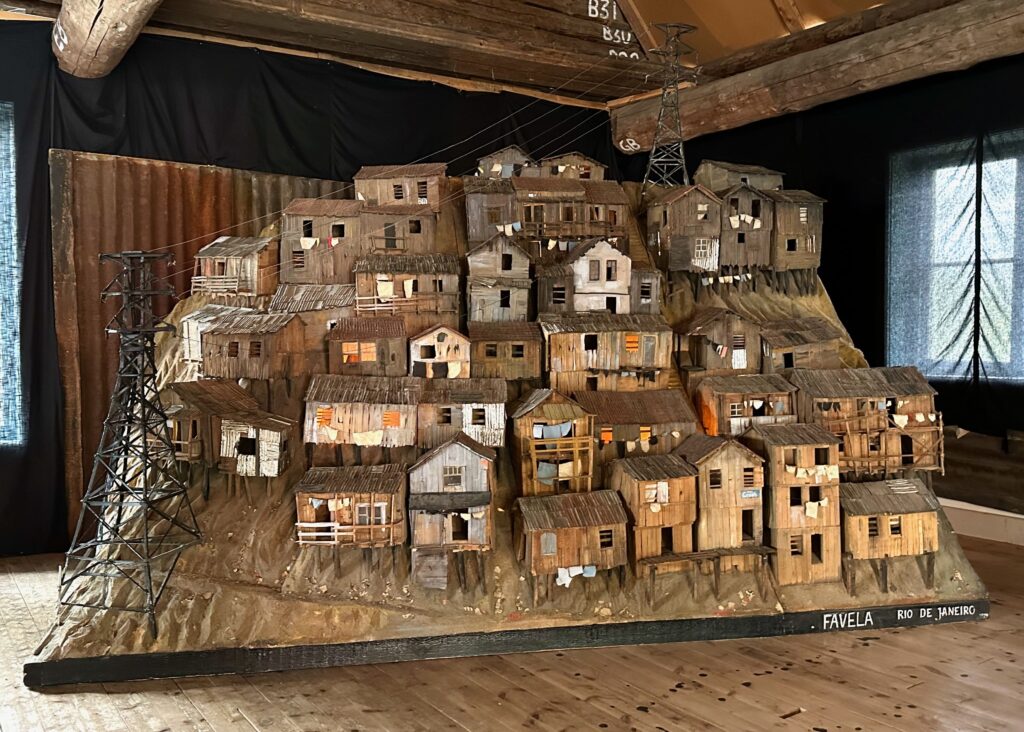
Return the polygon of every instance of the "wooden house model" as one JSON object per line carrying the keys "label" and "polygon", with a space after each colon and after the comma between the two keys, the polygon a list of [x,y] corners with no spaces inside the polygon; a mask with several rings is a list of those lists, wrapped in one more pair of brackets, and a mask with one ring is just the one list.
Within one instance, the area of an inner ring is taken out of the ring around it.
{"label": "wooden house model", "polygon": [[570,315],[546,315],[539,321],[545,337],[547,370],[551,387],[567,393],[589,390],[633,391],[662,389],[667,388],[671,363],[672,331],[661,315],[645,314],[628,314],[587,313]]}
{"label": "wooden house model", "polygon": [[455,437],[427,452],[409,470],[409,494],[408,503],[413,580],[424,586],[439,589],[446,587],[448,582],[448,555],[452,553],[489,551],[493,544],[492,473],[496,452],[459,432]]}
{"label": "wooden house model", "polygon": [[199,250],[195,256],[194,272],[191,282],[191,294],[260,296],[272,294],[278,285],[278,248],[271,237],[242,237],[222,236]]}
{"label": "wooden house model", "polygon": [[580,181],[567,178],[518,177],[510,179],[515,197],[515,220],[521,224],[520,236],[532,243],[529,253],[537,259],[569,250],[579,240],[585,238],[589,230],[586,220],[586,191]]}
{"label": "wooden house model", "polygon": [[463,191],[464,195],[468,243],[472,248],[494,237],[496,233],[512,232],[508,235],[515,235],[517,231],[513,224],[519,222],[518,231],[522,231],[522,224],[517,211],[515,190],[510,180],[502,178],[478,177],[463,177]]}
{"label": "wooden house model", "polygon": [[471,375],[475,378],[501,378],[511,381],[533,381],[539,383],[543,376],[543,336],[539,325],[534,322],[478,322],[470,321],[468,325],[471,354],[470,363]]}
{"label": "wooden house model", "polygon": [[353,376],[316,374],[312,376],[305,395],[304,442],[319,445],[351,445],[388,448],[411,447],[417,445],[417,417],[416,408],[419,401],[422,380],[408,377]]}
{"label": "wooden house model", "polygon": [[595,415],[595,485],[608,486],[607,466],[615,459],[648,454],[656,455],[669,453],[697,429],[697,420],[689,400],[681,389],[666,389],[636,392],[582,391],[575,393],[574,399],[584,410]]}
{"label": "wooden house model", "polygon": [[471,352],[469,338],[453,328],[441,325],[436,325],[414,336],[409,339],[409,375],[414,376],[432,378],[470,378],[470,366]]}
{"label": "wooden house model", "polygon": [[888,479],[890,480],[840,484],[840,495],[844,551],[854,560],[884,559],[892,557],[917,556],[936,552],[939,548],[938,522],[939,502],[930,489],[917,479]]}
{"label": "wooden house model", "polygon": [[538,166],[539,174],[543,177],[553,177],[584,180],[592,180],[599,181],[604,180],[607,166],[579,152],[570,152],[546,157],[540,160]]}
{"label": "wooden house model", "polygon": [[794,401],[795,387],[779,375],[749,374],[745,375],[708,377],[702,380],[695,391],[695,400],[702,423],[707,435],[739,435],[754,425],[795,423],[797,419]]}
{"label": "wooden house model", "polygon": [[507,382],[503,379],[464,378],[460,379],[422,379],[417,410],[417,446],[422,449],[431,449],[449,440],[461,432],[488,447],[501,447],[505,445]]}
{"label": "wooden house model", "polygon": [[408,372],[408,355],[407,340],[404,322],[401,318],[393,317],[366,318],[361,316],[338,319],[326,334],[329,373],[356,376],[405,376]]}
{"label": "wooden house model", "polygon": [[763,346],[764,372],[769,373],[791,368],[806,368],[817,369],[840,368],[842,364],[840,349],[843,336],[841,330],[824,318],[818,317],[798,317],[764,323],[761,327],[761,339]]}
{"label": "wooden house model", "polygon": [[594,457],[593,452],[594,416],[568,397],[552,389],[534,389],[512,411],[514,464],[518,470],[519,484],[523,494],[527,496],[590,491],[593,486]]}
{"label": "wooden house model", "polygon": [[201,464],[224,473],[252,477],[276,477],[282,474],[288,462],[288,439],[295,422],[262,410],[254,398],[234,381],[210,379],[175,383],[168,386],[172,396],[166,400],[171,437],[178,460]]}
{"label": "wooden house model", "polygon": [[727,273],[741,273],[747,270],[768,268],[771,264],[772,246],[773,201],[768,195],[746,183],[741,183],[716,193],[723,201],[722,210],[719,261],[720,271]]}
{"label": "wooden house model", "polygon": [[[675,453],[697,468],[698,512],[695,551],[702,551],[726,549],[733,550],[761,546],[763,534],[763,510],[762,497],[764,482],[762,458],[734,439],[696,434],[687,438]],[[750,569],[753,565],[743,552],[735,552],[732,567],[739,569]]]}
{"label": "wooden house model", "polygon": [[719,248],[722,229],[722,200],[707,188],[698,184],[668,188],[657,193],[647,208],[648,246],[660,267],[670,272],[719,272]]}
{"label": "wooden house model", "polygon": [[447,167],[445,163],[415,163],[403,165],[382,165],[364,166],[353,176],[356,198],[378,206],[413,204],[429,206],[434,213],[440,210],[441,200],[444,196],[445,180]]}
{"label": "wooden house model", "polygon": [[686,385],[692,392],[705,377],[742,374],[756,374],[762,370],[762,352],[761,327],[756,323],[728,309],[719,307],[699,307],[690,319],[675,331],[675,350],[677,362],[686,377]]}
{"label": "wooden house model", "polygon": [[305,349],[305,330],[302,322],[292,313],[243,313],[219,317],[202,335],[203,373],[208,376],[231,379],[265,379],[284,378],[294,375],[303,368]]}
{"label": "wooden house model", "polygon": [[721,190],[739,184],[746,184],[763,191],[768,191],[783,187],[783,173],[762,166],[711,160],[702,160],[694,176],[695,182],[711,190]]}
{"label": "wooden house model", "polygon": [[775,271],[797,270],[804,269],[816,270],[820,264],[821,254],[824,199],[804,190],[780,189],[762,191],[773,203],[771,266]]}
{"label": "wooden house model", "polygon": [[517,145],[511,145],[481,157],[478,162],[478,175],[483,178],[496,179],[506,179],[523,174],[524,169],[537,165],[533,158]]}
{"label": "wooden house model", "polygon": [[304,199],[293,199],[283,211],[280,244],[280,282],[292,284],[325,284],[348,283],[353,282],[352,267],[356,257],[362,253],[361,243],[360,214],[365,204],[360,200]]}
{"label": "wooden house model", "polygon": [[839,495],[838,439],[819,425],[806,424],[762,425],[751,428],[740,440],[765,459],[766,520],[771,544],[777,550],[770,560],[779,585],[788,585],[839,581],[842,576]]}
{"label": "wooden house model", "polygon": [[251,309],[213,303],[208,303],[182,317],[180,322],[181,356],[184,362],[198,367],[201,375],[202,353],[202,335],[207,330],[222,316],[231,316],[244,313],[256,313]]}
{"label": "wooden house model", "polygon": [[385,464],[372,466],[314,467],[309,469],[295,487],[297,541],[300,545],[348,547],[367,549],[399,546],[405,543],[407,535],[405,500],[407,480],[407,466],[403,464]]}
{"label": "wooden house model", "polygon": [[629,314],[631,305],[632,259],[605,239],[591,239],[577,247],[557,263],[550,262],[538,267],[538,313],[578,313],[600,311]]}
{"label": "wooden house model", "polygon": [[788,378],[797,388],[796,401],[800,421],[819,424],[839,438],[839,467],[844,476],[888,476],[914,470],[941,470],[943,465],[942,417],[934,408],[934,391],[917,370],[911,367],[864,369],[795,369]]}
{"label": "wooden house model", "polygon": [[377,254],[358,259],[354,266],[356,286],[356,316],[400,316],[405,320],[407,331],[416,332],[424,328],[439,324],[457,329],[459,323],[460,281],[460,263],[457,257],[450,255]]}
{"label": "wooden house model", "polygon": [[558,584],[568,586],[574,578],[593,578],[597,572],[622,567],[627,563],[627,515],[619,494],[609,489],[586,493],[523,497],[515,502],[515,541],[518,557],[524,568],[533,577],[556,576]]}
{"label": "wooden house model", "polygon": [[384,205],[380,206],[364,205],[360,212],[361,250],[367,253],[388,253],[429,254],[441,251],[437,237],[437,213],[430,205],[417,203]]}
{"label": "wooden house model", "polygon": [[614,461],[609,465],[610,473],[607,485],[622,496],[629,514],[633,549],[632,556],[635,570],[644,559],[667,555],[693,552],[694,546],[694,526],[697,519],[697,470],[680,456],[672,454],[631,457]]}
{"label": "wooden house model", "polygon": [[629,309],[630,313],[645,314],[661,314],[662,298],[662,273],[647,260],[646,256],[642,259],[630,254],[631,262],[630,303]]}
{"label": "wooden house model", "polygon": [[509,237],[498,234],[467,253],[468,271],[468,320],[484,322],[528,321],[531,289],[531,257]]}
{"label": "wooden house model", "polygon": [[629,199],[622,185],[616,181],[583,179],[581,182],[584,188],[587,208],[586,217],[588,224],[588,235],[604,237],[627,237],[630,216]]}
{"label": "wooden house model", "polygon": [[303,351],[305,355],[305,367],[293,369],[298,373],[322,373],[327,369],[328,357],[325,337],[339,321],[353,315],[355,302],[355,286],[351,284],[280,284],[267,309],[272,313],[292,313],[302,322],[304,336]]}

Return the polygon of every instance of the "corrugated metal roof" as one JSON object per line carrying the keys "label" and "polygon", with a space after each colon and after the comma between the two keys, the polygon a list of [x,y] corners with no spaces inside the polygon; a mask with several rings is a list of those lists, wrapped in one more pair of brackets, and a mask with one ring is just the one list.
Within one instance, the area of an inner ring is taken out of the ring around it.
{"label": "corrugated metal roof", "polygon": [[644,332],[663,332],[672,331],[661,314],[613,314],[602,312],[590,312],[592,313],[556,314],[544,314],[538,321],[545,336],[558,333],[579,333],[635,331]]}
{"label": "corrugated metal roof", "polygon": [[199,323],[212,322],[218,318],[224,316],[245,313],[257,313],[254,309],[211,303],[204,305],[196,310],[181,318],[181,323],[190,322],[195,322]]}
{"label": "corrugated metal roof", "polygon": [[211,335],[216,334],[269,334],[276,333],[289,324],[295,316],[291,313],[242,313],[234,315],[226,315],[218,318],[206,332]]}
{"label": "corrugated metal roof", "polygon": [[446,176],[447,164],[443,162],[428,162],[399,165],[370,165],[361,167],[354,176],[354,180],[373,179],[408,178],[419,177]]}
{"label": "corrugated metal roof", "polygon": [[515,502],[522,517],[525,530],[531,531],[602,526],[627,523],[627,516],[619,492],[608,490],[598,490],[585,493],[573,493],[534,497],[521,497]]}
{"label": "corrugated metal roof", "polygon": [[675,186],[661,190],[656,196],[653,203],[658,204],[670,204],[686,196],[695,191],[702,193],[716,202],[722,203],[721,199],[713,192],[700,184],[693,184],[686,186]]}
{"label": "corrugated metal roof", "polygon": [[284,210],[284,214],[297,215],[341,217],[356,217],[364,206],[365,202],[353,199],[337,199],[301,198],[292,200]]}
{"label": "corrugated metal roof", "polygon": [[467,176],[463,178],[464,193],[469,194],[512,194],[514,191],[510,178],[490,178],[479,176]]}
{"label": "corrugated metal roof", "polygon": [[351,307],[355,301],[355,284],[280,284],[271,300],[268,309],[272,312],[292,313]]}
{"label": "corrugated metal roof", "polygon": [[673,450],[673,454],[680,456],[693,465],[698,465],[709,457],[730,445],[734,446],[756,463],[764,463],[762,458],[738,441],[717,436],[710,436],[703,434],[694,434],[687,437],[680,446]]}
{"label": "corrugated metal roof", "polygon": [[385,464],[370,466],[325,467],[314,467],[309,469],[294,487],[295,492],[314,493],[374,493],[393,494],[403,492],[406,482],[407,468],[406,464]]}
{"label": "corrugated metal roof", "polygon": [[[546,407],[552,408],[567,419],[574,419],[591,415],[570,398],[554,390],[547,388],[535,389],[523,398],[513,411],[512,419],[517,419],[536,410]],[[545,405],[548,400],[554,396],[559,401],[555,404]]]}
{"label": "corrugated metal roof", "polygon": [[753,394],[786,393],[795,392],[796,388],[783,377],[776,374],[751,374],[747,375],[737,375],[709,377],[701,381],[701,386],[706,386],[716,393],[741,394]]}
{"label": "corrugated metal roof", "polygon": [[543,337],[540,327],[536,322],[518,321],[488,322],[480,322],[470,321],[468,325],[469,335],[471,342],[478,341],[541,341]]}
{"label": "corrugated metal roof", "polygon": [[444,451],[454,444],[461,445],[483,458],[490,461],[494,461],[497,455],[496,451],[481,444],[463,432],[459,432],[452,438],[425,453],[411,466],[410,471],[414,471],[431,461]]}
{"label": "corrugated metal roof", "polygon": [[843,338],[840,330],[826,319],[819,317],[798,317],[773,321],[763,324],[761,334],[762,340],[777,348],[805,345]]}
{"label": "corrugated metal roof", "polygon": [[412,405],[418,404],[423,380],[415,377],[348,376],[325,374],[316,374],[312,377],[304,399],[307,403],[311,402],[328,403],[358,403]]}
{"label": "corrugated metal roof", "polygon": [[204,413],[266,429],[287,430],[296,423],[292,420],[267,412],[261,409],[255,399],[235,382],[228,380],[206,379],[189,382],[177,382],[168,386],[181,400],[183,404]]}
{"label": "corrugated metal roof", "polygon": [[813,397],[823,398],[832,397],[837,398],[850,397],[873,398],[884,398],[891,395],[892,387],[878,369],[793,369],[787,378],[800,390]]}
{"label": "corrugated metal roof", "polygon": [[274,238],[266,237],[252,237],[220,236],[211,243],[199,250],[195,256],[199,258],[212,257],[242,257],[257,254],[272,244]]}
{"label": "corrugated metal roof", "polygon": [[454,255],[442,254],[419,255],[409,254],[376,254],[356,259],[353,266],[353,272],[415,274],[458,274],[460,270],[459,258]]}
{"label": "corrugated metal roof", "polygon": [[710,165],[734,172],[741,173],[772,175],[785,175],[781,172],[763,166],[705,159],[698,166]]}
{"label": "corrugated metal roof", "polygon": [[603,180],[582,180],[581,182],[584,188],[586,199],[589,203],[596,204],[619,205],[628,205],[629,201],[627,194],[621,184],[615,181]]}
{"label": "corrugated metal roof", "polygon": [[853,515],[881,515],[935,512],[941,507],[934,494],[919,479],[892,479],[859,483],[841,483],[840,488],[840,504],[843,511]]}
{"label": "corrugated metal roof", "polygon": [[599,391],[580,391],[575,394],[575,399],[579,405],[589,412],[595,414],[599,423],[605,425],[663,425],[685,423],[696,423],[697,419],[692,406],[685,393],[678,389],[629,392]]}
{"label": "corrugated metal roof", "polygon": [[779,189],[775,190],[766,190],[761,192],[773,201],[780,202],[798,204],[817,204],[826,202],[826,200],[806,190],[794,189]]}
{"label": "corrugated metal roof", "polygon": [[753,433],[764,440],[765,444],[778,446],[791,445],[822,445],[839,444],[839,440],[835,435],[816,424],[780,424],[776,425],[758,425],[751,428],[747,434]]}
{"label": "corrugated metal roof", "polygon": [[664,480],[697,475],[697,469],[680,456],[673,454],[645,456],[633,457],[615,460],[611,464],[611,468],[619,467],[636,481],[649,481]]}
{"label": "corrugated metal roof", "polygon": [[327,333],[327,340],[352,340],[365,339],[370,340],[377,339],[406,338],[406,332],[404,320],[399,317],[350,317],[338,319],[336,326]]}
{"label": "corrugated metal roof", "polygon": [[507,381],[500,378],[429,378],[422,380],[422,389],[420,393],[420,403],[431,404],[503,404],[507,401]]}

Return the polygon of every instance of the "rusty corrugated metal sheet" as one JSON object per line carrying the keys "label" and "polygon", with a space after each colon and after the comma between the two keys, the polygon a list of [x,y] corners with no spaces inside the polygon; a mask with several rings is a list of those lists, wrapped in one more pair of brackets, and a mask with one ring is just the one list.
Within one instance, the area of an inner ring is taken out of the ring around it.
{"label": "rusty corrugated metal sheet", "polygon": [[[99,265],[99,252],[166,249],[174,255],[167,282],[179,293],[188,293],[194,253],[221,235],[256,236],[294,198],[351,197],[349,183],[254,172],[227,168],[59,150],[50,151],[54,288],[60,365],[65,401],[66,476],[70,525],[73,529],[107,409],[117,360],[117,339],[104,335],[104,327],[119,307],[115,300],[102,304],[98,295],[115,273],[111,265]],[[157,313],[168,313],[174,303],[169,297],[157,303]]]}

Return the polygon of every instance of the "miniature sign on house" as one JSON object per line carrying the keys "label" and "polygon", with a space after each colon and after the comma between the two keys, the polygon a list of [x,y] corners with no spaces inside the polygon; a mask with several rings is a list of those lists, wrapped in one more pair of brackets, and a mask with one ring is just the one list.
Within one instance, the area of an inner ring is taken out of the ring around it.
{"label": "miniature sign on house", "polygon": [[283,211],[280,250],[280,281],[284,283],[325,284],[352,283],[352,267],[356,257],[361,254],[360,214],[365,204],[357,200],[293,199]]}
{"label": "miniature sign on house", "polygon": [[222,236],[198,251],[195,257],[195,265],[191,283],[191,294],[260,296],[272,294],[278,285],[278,249],[273,239],[268,237],[240,237]]}
{"label": "miniature sign on house", "polygon": [[467,253],[469,277],[468,282],[468,317],[469,321],[490,322],[524,321],[528,320],[531,285],[530,273],[531,257],[508,237],[498,234]]}
{"label": "miniature sign on house", "polygon": [[632,457],[613,461],[610,465],[609,487],[619,492],[628,509],[632,531],[634,569],[638,576],[638,565],[645,559],[680,553],[692,552],[694,548],[694,524],[697,518],[697,470],[682,458],[673,454]]}
{"label": "miniature sign on house", "polygon": [[330,467],[311,467],[295,487],[297,541],[300,546],[328,546],[370,549],[399,546],[405,543],[407,532],[405,505],[407,466],[403,464],[385,464],[369,466]]}
{"label": "miniature sign on house", "polygon": [[473,378],[501,378],[511,381],[534,381],[538,387],[543,376],[543,336],[539,325],[534,322],[472,322],[468,324],[471,352],[470,368]]}
{"label": "miniature sign on house", "polygon": [[512,410],[514,463],[517,468],[520,489],[525,496],[590,491],[593,485],[594,458],[593,454],[594,416],[568,397],[550,389],[534,389]]}
{"label": "miniature sign on house", "polygon": [[396,254],[377,254],[358,259],[354,266],[356,285],[356,314],[360,316],[398,316],[403,318],[408,332],[416,332],[435,325],[445,325],[452,328],[458,328],[460,292],[460,262],[456,256],[441,254],[428,255]]}
{"label": "miniature sign on house", "polygon": [[339,319],[326,334],[328,352],[329,372],[333,374],[373,376],[405,376],[408,372],[408,350],[404,321],[397,317],[380,317],[376,318],[352,317]]}
{"label": "miniature sign on house", "polygon": [[406,204],[427,205],[435,212],[440,210],[441,200],[444,196],[443,192],[447,167],[446,163],[415,163],[403,165],[383,165],[363,166],[354,176],[356,198],[374,205],[383,206],[397,204],[401,205]]}
{"label": "miniature sign on house", "polygon": [[761,339],[763,344],[764,368],[765,373],[793,368],[825,369],[842,367],[840,348],[843,336],[841,331],[826,319],[819,317],[798,317],[764,323],[761,327]]}
{"label": "miniature sign on house", "polygon": [[203,371],[207,376],[231,379],[268,379],[285,378],[296,374],[304,361],[305,345],[305,331],[301,321],[292,313],[242,313],[219,317],[205,332],[202,339]]}
{"label": "miniature sign on house", "polygon": [[778,585],[789,585],[839,581],[842,575],[839,498],[838,439],[817,424],[757,425],[743,435],[740,441],[765,458],[766,478],[766,518],[771,544],[777,549],[771,560]]}
{"label": "miniature sign on house", "polygon": [[645,314],[614,315],[603,313],[586,313],[573,315],[546,315],[539,321],[545,337],[547,366],[551,387],[567,393],[588,390],[634,391],[667,388],[671,363],[672,331],[661,315]]}
{"label": "miniature sign on house", "polygon": [[720,190],[740,184],[746,184],[763,191],[767,191],[781,188],[783,184],[783,173],[762,166],[711,160],[706,159],[701,162],[694,176],[695,182],[711,190]]}
{"label": "miniature sign on house", "polygon": [[648,246],[660,267],[670,272],[719,272],[719,249],[722,226],[722,200],[710,190],[696,183],[690,186],[671,187],[658,192],[647,208]]}
{"label": "miniature sign on house", "polygon": [[467,378],[463,379],[422,379],[417,412],[417,445],[422,449],[431,449],[463,432],[487,447],[502,447],[505,442],[506,420],[507,381],[500,378],[492,379]]}
{"label": "miniature sign on house", "polygon": [[412,578],[418,583],[429,588],[442,589],[448,586],[448,555],[489,551],[493,545],[492,471],[496,453],[461,432],[449,440],[426,453],[409,469],[409,521],[411,529],[412,563]]}
{"label": "miniature sign on house", "polygon": [[710,435],[740,435],[753,425],[793,423],[797,421],[794,403],[795,387],[779,375],[745,375],[708,377],[700,382],[695,394],[695,400],[704,430]]}

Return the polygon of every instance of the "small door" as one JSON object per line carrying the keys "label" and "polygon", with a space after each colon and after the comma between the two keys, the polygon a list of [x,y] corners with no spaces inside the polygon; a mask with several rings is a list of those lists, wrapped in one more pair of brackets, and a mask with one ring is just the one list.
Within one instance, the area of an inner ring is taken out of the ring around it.
{"label": "small door", "polygon": [[788,369],[794,367],[794,356],[793,352],[785,352],[782,354],[783,358],[783,367]]}
{"label": "small door", "polygon": [[384,225],[384,245],[386,249],[392,249],[397,248],[396,229],[394,223],[389,223]]}
{"label": "small door", "polygon": [[674,553],[673,535],[673,531],[672,527],[661,527],[661,553],[664,555]]}
{"label": "small door", "polygon": [[902,464],[905,465],[913,465],[915,456],[914,441],[909,435],[903,434],[900,437]]}
{"label": "small door", "polygon": [[598,377],[586,377],[586,389],[589,391],[598,391]]}
{"label": "small door", "polygon": [[643,366],[654,366],[656,355],[656,336],[643,336]]}
{"label": "small door", "polygon": [[615,314],[617,311],[617,303],[618,297],[610,296],[606,298],[606,308],[610,313]]}
{"label": "small door", "polygon": [[754,540],[754,509],[743,509],[741,515],[741,521],[742,541],[746,542]]}

